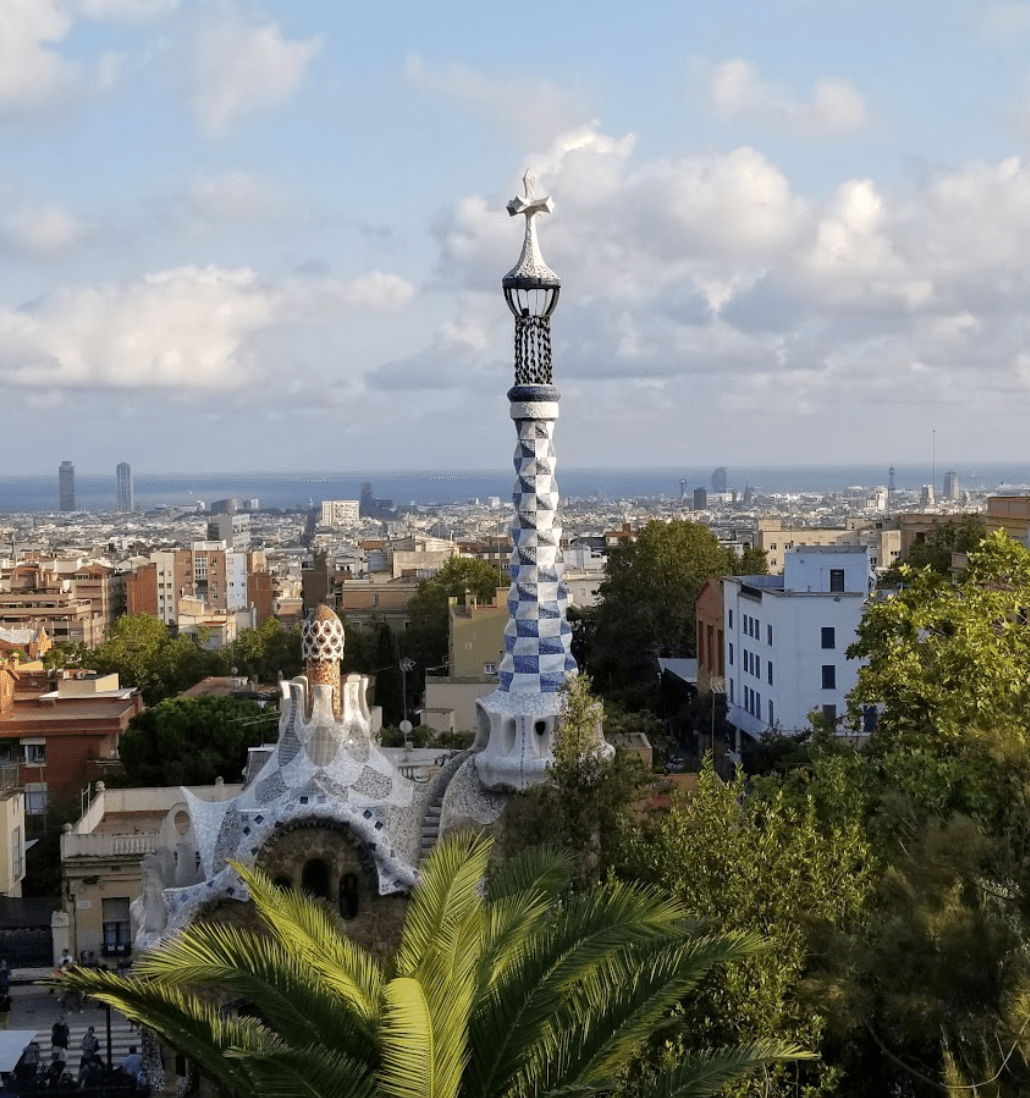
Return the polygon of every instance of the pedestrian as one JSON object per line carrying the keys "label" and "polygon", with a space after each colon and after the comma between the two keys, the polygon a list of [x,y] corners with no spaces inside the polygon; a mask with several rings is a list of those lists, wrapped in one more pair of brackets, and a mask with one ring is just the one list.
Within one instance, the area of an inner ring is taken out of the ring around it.
{"label": "pedestrian", "polygon": [[4,1030],[8,1029],[10,1011],[12,1003],[9,991],[0,992],[0,1029]]}
{"label": "pedestrian", "polygon": [[64,947],[57,964],[58,971],[66,971],[75,965],[74,959],[67,947]]}
{"label": "pedestrian", "polygon": [[9,991],[10,987],[10,970],[6,958],[0,960],[0,993],[5,993]]}
{"label": "pedestrian", "polygon": [[94,1031],[95,1027],[90,1025],[82,1039],[81,1046],[82,1055],[80,1061],[80,1072],[90,1058],[98,1053],[100,1045]]}
{"label": "pedestrian", "polygon": [[62,1014],[52,1027],[52,1049],[63,1051],[63,1058],[67,1060],[67,1055],[70,1033],[69,1027],[63,1014]]}
{"label": "pedestrian", "polygon": [[135,1079],[143,1069],[143,1062],[136,1045],[131,1045],[128,1052],[122,1059],[119,1066],[128,1073]]}

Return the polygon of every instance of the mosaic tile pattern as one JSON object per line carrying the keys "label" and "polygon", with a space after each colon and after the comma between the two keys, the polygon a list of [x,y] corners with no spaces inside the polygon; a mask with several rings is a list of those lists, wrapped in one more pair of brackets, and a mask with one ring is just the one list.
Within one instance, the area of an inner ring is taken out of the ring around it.
{"label": "mosaic tile pattern", "polygon": [[286,791],[287,787],[280,771],[276,770],[271,776],[258,782],[255,787],[255,800],[260,804],[267,804],[281,797]]}
{"label": "mosaic tile pattern", "polygon": [[367,766],[362,771],[352,788],[357,793],[369,798],[376,798],[387,797],[391,794],[393,784],[392,779]]}
{"label": "mosaic tile pattern", "polygon": [[553,694],[559,691],[568,673],[577,670],[571,651],[571,628],[567,620],[568,592],[562,578],[561,529],[558,513],[560,498],[555,476],[554,428],[558,415],[559,390],[547,385],[513,386],[508,395],[519,438],[514,457],[516,477],[513,491],[512,552],[510,560],[511,585],[508,596],[509,619],[504,630],[505,652],[499,670],[500,692],[519,694]]}

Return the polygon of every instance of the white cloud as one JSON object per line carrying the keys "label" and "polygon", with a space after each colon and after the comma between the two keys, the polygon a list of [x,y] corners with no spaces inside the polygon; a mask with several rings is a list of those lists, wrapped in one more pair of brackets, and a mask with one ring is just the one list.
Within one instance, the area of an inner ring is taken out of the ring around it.
{"label": "white cloud", "polygon": [[180,191],[166,198],[158,204],[158,216],[174,225],[177,230],[192,236],[204,236],[231,223],[261,222],[267,224],[282,219],[292,210],[293,204],[289,196],[275,184],[246,172],[232,171],[214,175],[202,175],[195,178]]}
{"label": "white cloud", "polygon": [[703,93],[714,113],[725,121],[738,121],[768,127],[795,138],[844,137],[860,132],[871,124],[871,115],[864,97],[849,80],[825,76],[816,81],[810,101],[796,100],[784,86],[764,80],[756,67],[745,59],[730,59],[709,69],[699,68]]}
{"label": "white cloud", "polygon": [[321,48],[322,38],[318,35],[305,39],[286,39],[280,27],[273,24],[253,25],[231,11],[203,28],[196,42],[192,73],[191,98],[203,128],[212,136],[224,136],[238,119],[258,111],[280,105],[296,93],[310,64]]}
{"label": "white cloud", "polygon": [[0,212],[0,252],[7,251],[31,257],[48,258],[67,251],[98,235],[96,227],[80,218],[58,203],[10,207]]}
{"label": "white cloud", "polygon": [[251,385],[260,373],[260,363],[255,355],[254,337],[277,326],[331,319],[344,309],[389,311],[404,308],[414,290],[399,277],[375,271],[346,283],[326,279],[266,284],[249,268],[227,269],[212,267],[184,267],[158,272],[130,282],[59,289],[22,308],[0,308],[0,379],[13,385],[49,388],[182,389],[234,390]]}
{"label": "white cloud", "polygon": [[142,23],[172,14],[179,6],[179,0],[72,0],[72,5],[83,17],[91,20],[115,23]]}
{"label": "white cloud", "polygon": [[56,0],[4,0],[0,7],[0,116],[14,117],[49,106],[71,95],[81,76],[80,70],[54,48],[67,37],[73,22],[65,6]]}
{"label": "white cloud", "polygon": [[434,70],[420,56],[412,55],[406,60],[405,73],[409,82],[419,90],[451,99],[484,115],[492,128],[517,143],[522,150],[546,146],[555,136],[591,120],[586,96],[575,90],[543,79],[524,76],[488,76],[462,65],[454,64]]}

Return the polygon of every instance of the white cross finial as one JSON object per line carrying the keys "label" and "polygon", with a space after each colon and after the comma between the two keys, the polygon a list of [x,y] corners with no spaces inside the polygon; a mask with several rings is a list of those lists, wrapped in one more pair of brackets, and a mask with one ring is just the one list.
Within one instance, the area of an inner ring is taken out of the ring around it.
{"label": "white cross finial", "polygon": [[537,238],[535,219],[539,214],[550,214],[555,206],[550,196],[536,197],[537,180],[532,170],[528,169],[523,178],[525,195],[513,198],[506,206],[510,216],[523,215],[526,220],[525,236],[520,260],[505,279],[528,278],[547,283],[560,285],[560,280],[542,259]]}

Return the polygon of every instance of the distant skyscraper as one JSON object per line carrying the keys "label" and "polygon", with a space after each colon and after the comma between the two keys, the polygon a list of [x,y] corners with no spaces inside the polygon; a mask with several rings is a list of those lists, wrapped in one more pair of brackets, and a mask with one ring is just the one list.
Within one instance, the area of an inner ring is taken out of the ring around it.
{"label": "distant skyscraper", "polygon": [[949,471],[944,474],[943,485],[943,499],[951,501],[959,501],[961,492],[959,477],[954,471]]}
{"label": "distant skyscraper", "polygon": [[707,490],[702,487],[694,488],[693,495],[693,510],[700,511],[707,509]]}
{"label": "distant skyscraper", "polygon": [[69,512],[76,510],[75,491],[75,472],[73,462],[66,460],[61,463],[59,470],[59,507],[61,512]]}
{"label": "distant skyscraper", "polygon": [[724,493],[727,491],[728,479],[728,472],[726,467],[719,467],[713,471],[711,478],[711,487],[713,492],[718,493]]}
{"label": "distant skyscraper", "polygon": [[122,513],[131,513],[134,509],[134,502],[133,485],[130,465],[126,462],[117,464],[116,471],[117,495],[117,510]]}

